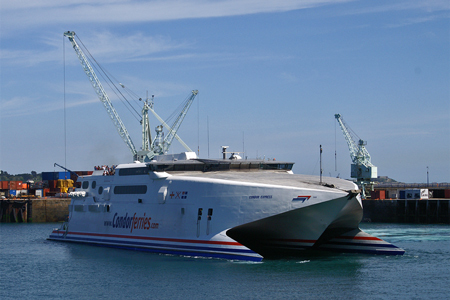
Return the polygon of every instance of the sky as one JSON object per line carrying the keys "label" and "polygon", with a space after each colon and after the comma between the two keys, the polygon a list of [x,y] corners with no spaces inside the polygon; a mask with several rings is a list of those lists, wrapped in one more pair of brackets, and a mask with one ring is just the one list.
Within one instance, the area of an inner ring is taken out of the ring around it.
{"label": "sky", "polygon": [[[0,170],[13,174],[36,172],[63,171],[54,162],[76,171],[92,170],[95,165],[108,165],[132,162],[131,152],[122,140],[84,72],[68,39],[63,36],[64,31],[73,31],[101,66],[137,96],[128,100],[140,111],[138,98],[154,95],[154,109],[164,119],[168,118],[194,90],[200,90],[177,134],[203,158],[221,158],[221,145],[250,159],[259,158],[295,162],[293,173],[320,175],[319,150],[322,145],[322,169],[325,176],[350,178],[351,152],[333,115],[340,113],[347,125],[364,141],[379,174],[406,183],[450,182],[450,1],[387,0],[383,1],[313,0],[182,0],[149,1],[129,0],[46,0],[40,1],[24,0],[0,2]],[[112,102],[137,148],[141,146],[141,124],[123,102],[107,90]],[[185,151],[178,142],[174,141],[169,153]],[[152,131],[160,123],[154,118],[149,118]]]}

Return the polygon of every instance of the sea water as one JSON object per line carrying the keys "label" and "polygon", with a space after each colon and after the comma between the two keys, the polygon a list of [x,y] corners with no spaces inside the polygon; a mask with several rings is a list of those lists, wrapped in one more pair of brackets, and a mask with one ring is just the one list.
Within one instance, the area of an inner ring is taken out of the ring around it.
{"label": "sea water", "polygon": [[305,259],[265,260],[259,263],[165,255],[69,243],[54,242],[46,240],[52,229],[60,224],[4,224],[0,225],[0,299],[236,299],[429,299],[450,299],[450,225],[412,225],[361,223],[361,229],[407,250],[404,256],[389,256],[354,254],[336,254]]}

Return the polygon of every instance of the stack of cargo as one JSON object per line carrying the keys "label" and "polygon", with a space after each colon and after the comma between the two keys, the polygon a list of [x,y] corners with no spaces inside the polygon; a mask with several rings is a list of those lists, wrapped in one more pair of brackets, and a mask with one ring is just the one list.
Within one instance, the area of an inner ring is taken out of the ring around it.
{"label": "stack of cargo", "polygon": [[[44,192],[44,196],[53,196],[59,193],[64,192],[62,191],[61,190],[61,182],[59,185],[58,182],[60,180],[66,180],[71,179],[70,174],[70,172],[42,172],[42,181],[44,182],[44,186],[48,188],[48,192]],[[67,192],[66,190],[64,193]]]}
{"label": "stack of cargo", "polygon": [[73,180],[69,179],[58,179],[57,182],[57,188],[59,188],[61,193],[68,193],[69,188],[72,188],[73,186]]}
{"label": "stack of cargo", "polygon": [[0,196],[6,197],[10,197],[19,196],[22,194],[27,194],[27,186],[25,183],[24,185],[22,181],[1,181],[0,184]]}
{"label": "stack of cargo", "polygon": [[399,199],[429,199],[429,196],[428,189],[411,189],[409,190],[400,190],[399,193]]}
{"label": "stack of cargo", "polygon": [[376,191],[371,191],[371,198],[372,200],[376,200],[380,199],[381,200],[386,199],[386,191],[384,190],[374,190]]}

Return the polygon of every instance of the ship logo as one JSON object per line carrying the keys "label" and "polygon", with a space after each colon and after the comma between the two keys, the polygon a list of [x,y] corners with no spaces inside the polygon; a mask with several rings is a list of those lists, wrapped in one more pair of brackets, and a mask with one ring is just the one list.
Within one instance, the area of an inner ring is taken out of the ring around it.
{"label": "ship logo", "polygon": [[311,196],[297,196],[297,197],[292,199],[292,201],[301,201],[303,203],[311,198]]}
{"label": "ship logo", "polygon": [[174,191],[176,192],[171,192],[171,194],[169,195],[171,199],[187,199],[188,191]]}

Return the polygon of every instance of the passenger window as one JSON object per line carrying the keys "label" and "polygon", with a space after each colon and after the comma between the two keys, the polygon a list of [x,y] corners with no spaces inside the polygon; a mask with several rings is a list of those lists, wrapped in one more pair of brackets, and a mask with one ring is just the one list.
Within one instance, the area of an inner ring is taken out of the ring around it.
{"label": "passenger window", "polygon": [[95,189],[96,187],[96,181],[93,181],[92,184],[92,188]]}
{"label": "passenger window", "polygon": [[101,195],[103,191],[103,187],[101,185],[98,190],[98,194]]}
{"label": "passenger window", "polygon": [[89,187],[89,181],[83,181],[82,186],[83,189],[88,189]]}

